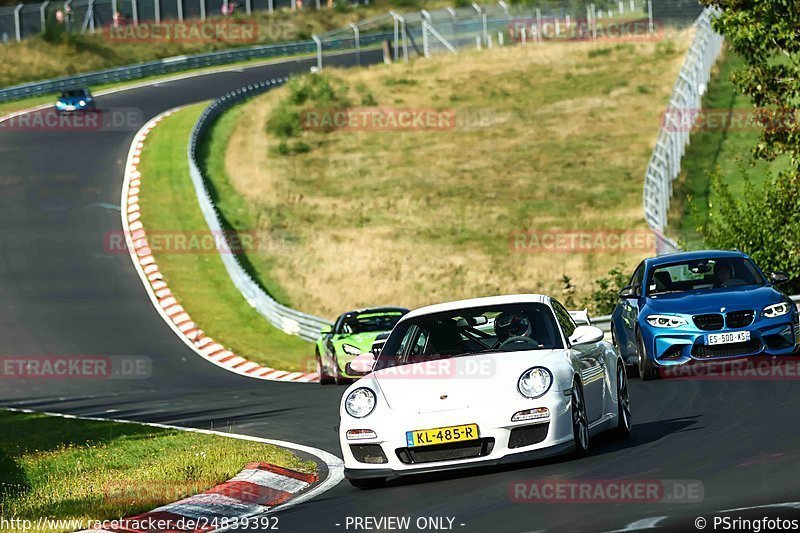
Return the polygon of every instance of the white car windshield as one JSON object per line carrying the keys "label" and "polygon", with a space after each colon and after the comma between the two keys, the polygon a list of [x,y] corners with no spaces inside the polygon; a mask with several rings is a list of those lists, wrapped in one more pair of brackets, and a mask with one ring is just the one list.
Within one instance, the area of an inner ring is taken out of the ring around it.
{"label": "white car windshield", "polygon": [[499,305],[455,310],[416,317],[401,322],[392,332],[378,359],[376,368],[383,368],[432,360],[494,352],[554,349],[563,347],[561,336],[552,310],[548,305],[537,303]]}

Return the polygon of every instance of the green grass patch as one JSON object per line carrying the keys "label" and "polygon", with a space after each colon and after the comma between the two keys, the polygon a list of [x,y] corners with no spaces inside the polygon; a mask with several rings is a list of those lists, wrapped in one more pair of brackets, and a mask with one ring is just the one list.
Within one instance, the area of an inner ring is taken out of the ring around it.
{"label": "green grass patch", "polygon": [[0,516],[37,521],[41,517],[82,520],[111,520],[131,516],[206,490],[234,476],[250,461],[266,462],[306,472],[314,472],[314,463],[301,461],[291,453],[275,446],[232,438],[129,424],[69,419],[44,415],[0,411]]}
{"label": "green grass patch", "polygon": [[[231,281],[219,256],[215,251],[204,250],[194,253],[154,250],[154,256],[173,293],[195,322],[209,335],[236,353],[249,359],[278,369],[294,371],[309,371],[314,347],[298,338],[287,335],[274,327],[246,302]],[[204,235],[209,232],[197,201],[195,191],[189,178],[186,146],[190,132],[206,104],[196,104],[167,118],[149,135],[142,154],[140,169],[143,175],[140,196],[142,219],[147,232],[167,232],[171,234]],[[280,298],[281,294],[274,285],[266,284],[267,289]],[[231,215],[232,204],[226,204],[226,217]],[[224,118],[217,131],[226,127]],[[234,225],[239,221],[234,217]]]}
{"label": "green grass patch", "polygon": [[[752,106],[749,97],[738,93],[730,79],[730,74],[744,66],[742,58],[731,52],[724,52],[708,85],[708,90],[703,100],[703,110],[713,122],[706,127],[697,128],[691,135],[690,143],[682,161],[683,170],[675,184],[674,195],[670,215],[670,226],[679,238],[690,248],[703,248],[703,242],[698,230],[716,210],[716,200],[710,186],[712,173],[719,167],[721,177],[729,186],[735,197],[744,193],[744,171],[755,185],[760,185],[768,172],[776,172],[787,168],[788,160],[780,159],[770,163],[752,158],[752,150],[759,140],[759,129],[750,122],[746,123],[741,119],[751,114]],[[723,120],[729,112],[732,118],[727,126]]]}

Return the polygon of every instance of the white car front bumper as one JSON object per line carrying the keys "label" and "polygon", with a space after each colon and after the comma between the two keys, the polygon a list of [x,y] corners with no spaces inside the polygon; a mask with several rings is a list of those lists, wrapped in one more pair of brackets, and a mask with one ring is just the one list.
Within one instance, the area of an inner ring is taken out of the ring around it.
{"label": "white car front bumper", "polygon": [[[532,401],[521,398],[517,402],[426,413],[398,412],[387,408],[361,419],[344,416],[340,424],[340,440],[345,466],[345,476],[351,479],[376,478],[392,478],[409,474],[483,466],[543,458],[567,452],[574,448],[570,397],[564,391],[552,390],[543,397]],[[429,446],[407,446],[406,431],[448,427],[477,423],[479,430],[479,440]],[[512,416],[519,411],[543,407],[549,409],[549,417],[545,419],[511,422]],[[347,440],[347,432],[354,429],[370,430],[377,434],[373,439]]]}

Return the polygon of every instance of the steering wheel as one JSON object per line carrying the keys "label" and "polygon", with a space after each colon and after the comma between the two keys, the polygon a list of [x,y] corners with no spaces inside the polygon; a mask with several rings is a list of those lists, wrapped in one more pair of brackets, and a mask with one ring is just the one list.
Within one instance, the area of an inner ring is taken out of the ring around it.
{"label": "steering wheel", "polygon": [[505,348],[512,345],[517,344],[532,344],[538,347],[539,343],[533,339],[529,337],[525,336],[514,336],[507,339],[500,344],[499,348]]}

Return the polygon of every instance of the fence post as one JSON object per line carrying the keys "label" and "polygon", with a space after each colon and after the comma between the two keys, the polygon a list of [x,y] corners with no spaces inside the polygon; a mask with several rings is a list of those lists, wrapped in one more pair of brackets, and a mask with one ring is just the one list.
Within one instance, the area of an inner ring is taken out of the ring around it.
{"label": "fence post", "polygon": [[131,2],[132,16],[134,25],[138,25],[139,20],[138,17],[138,9],[137,0],[131,0]]}
{"label": "fence post", "polygon": [[15,33],[17,41],[21,41],[21,28],[20,11],[25,5],[21,3],[15,7],[14,13]]}
{"label": "fence post", "polygon": [[183,0],[176,0],[177,13],[179,21],[183,21],[184,16],[183,15]]}
{"label": "fence post", "polygon": [[510,19],[509,8],[507,3],[503,0],[498,0],[498,5],[504,10],[506,17],[506,19]]}
{"label": "fence post", "polygon": [[408,42],[407,27],[407,23],[405,17],[400,16],[401,25],[401,29],[403,37],[403,52],[404,62],[407,63],[409,59],[408,54]]}
{"label": "fence post", "polygon": [[271,15],[272,14],[274,9],[273,0],[268,0],[268,11]]}
{"label": "fence post", "polygon": [[421,23],[423,42],[423,53],[426,58],[430,56],[429,41],[428,37],[427,24],[428,24],[426,20],[422,20]]}
{"label": "fence post", "polygon": [[356,62],[357,66],[361,66],[360,57],[360,34],[358,26],[354,23],[351,23],[350,26],[353,31],[354,35],[355,42],[356,56]]}
{"label": "fence post", "polygon": [[72,18],[71,10],[71,6],[72,0],[65,0],[63,4],[64,20],[65,28],[67,33],[70,34],[71,32],[71,16]]}
{"label": "fence post", "polygon": [[647,0],[648,18],[648,25],[649,33],[653,34],[654,30],[653,19],[652,4],[652,0]]}
{"label": "fence post", "polygon": [[46,10],[50,3],[50,0],[45,0],[40,6],[40,12],[41,30],[42,34],[46,32]]}
{"label": "fence post", "polygon": [[153,0],[154,10],[154,16],[156,24],[160,23],[161,19],[160,10],[160,0]]}
{"label": "fence post", "polygon": [[322,69],[322,43],[320,38],[315,34],[313,34],[312,37],[317,46],[317,68],[320,72]]}
{"label": "fence post", "polygon": [[95,12],[94,14],[95,6],[95,0],[89,0],[87,11],[88,23],[90,32],[95,34]]}
{"label": "fence post", "polygon": [[246,0],[245,6],[246,8],[246,12],[249,16],[252,12],[252,4],[251,0]]}
{"label": "fence post", "polygon": [[399,54],[399,27],[400,23],[397,14],[393,11],[389,12],[393,19],[394,38],[393,47],[393,60],[397,61]]}
{"label": "fence post", "polygon": [[537,40],[542,42],[543,38],[541,9],[537,7],[536,12],[536,26]]}

